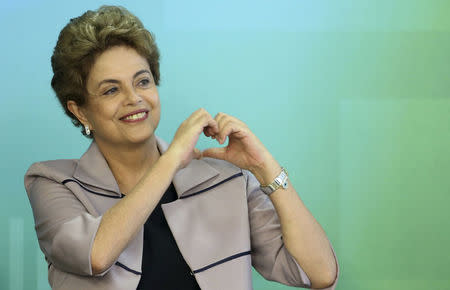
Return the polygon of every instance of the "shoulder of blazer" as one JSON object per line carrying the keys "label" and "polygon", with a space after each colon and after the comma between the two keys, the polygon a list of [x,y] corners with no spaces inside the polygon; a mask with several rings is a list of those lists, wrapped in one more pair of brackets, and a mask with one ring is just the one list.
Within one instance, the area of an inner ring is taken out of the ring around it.
{"label": "shoulder of blazer", "polygon": [[61,183],[65,180],[72,177],[75,169],[78,163],[78,159],[61,159],[59,160],[52,160],[33,163],[29,168],[26,173],[24,178],[25,188],[28,190],[30,186],[36,178],[41,177],[53,180],[59,183]]}

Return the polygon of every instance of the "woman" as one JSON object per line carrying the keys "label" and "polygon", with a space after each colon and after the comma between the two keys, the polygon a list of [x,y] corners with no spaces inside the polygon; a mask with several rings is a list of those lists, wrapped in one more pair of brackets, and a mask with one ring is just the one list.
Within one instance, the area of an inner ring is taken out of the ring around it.
{"label": "woman", "polygon": [[[124,8],[104,6],[96,11],[90,11],[71,21],[61,32],[52,57],[53,76],[52,86],[66,113],[88,138],[94,138],[90,148],[79,160],[60,160],[41,162],[32,165],[25,176],[25,184],[34,215],[39,243],[49,265],[49,283],[55,289],[251,289],[251,264],[267,279],[294,286],[335,289],[338,267],[334,253],[324,232],[297,195],[284,170],[243,122],[222,112],[213,118],[205,109],[198,109],[180,125],[170,145],[155,136],[161,113],[157,87],[159,80],[159,54],[153,38],[138,19]],[[200,151],[194,147],[201,133],[223,144],[228,137],[228,146]]]}

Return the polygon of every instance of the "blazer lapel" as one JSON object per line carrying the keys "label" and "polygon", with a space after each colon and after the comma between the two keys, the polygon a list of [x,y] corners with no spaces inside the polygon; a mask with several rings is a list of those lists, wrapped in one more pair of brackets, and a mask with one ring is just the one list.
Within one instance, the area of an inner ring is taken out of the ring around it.
{"label": "blazer lapel", "polygon": [[[119,187],[105,159],[97,146],[96,142],[92,142],[88,149],[79,160],[73,175],[74,178],[83,183],[108,191],[111,196],[121,196]],[[179,170],[175,175],[173,181],[176,190],[179,198],[191,189],[217,176],[219,172],[202,160],[197,160],[193,159],[186,167]],[[163,154],[168,148],[168,143],[156,136],[159,151]]]}
{"label": "blazer lapel", "polygon": [[[193,159],[186,167],[179,170],[175,175],[173,179],[173,183],[179,198],[189,193],[189,190],[219,175],[218,171],[207,163],[202,160]],[[157,137],[157,141],[158,147],[162,155],[167,149],[169,145],[163,140]]]}
{"label": "blazer lapel", "polygon": [[[248,213],[245,190],[246,186],[244,178],[233,178],[239,177],[240,170],[236,168],[225,173],[220,171],[203,160],[192,160],[187,166],[176,173],[173,182],[179,198],[173,202],[162,204],[163,212],[180,251],[202,289],[252,289],[251,280],[251,267]],[[161,154],[167,150],[167,145],[164,141],[157,139]]]}
{"label": "blazer lapel", "polygon": [[[229,175],[220,174],[192,188],[196,177],[195,172],[191,170],[180,173],[178,181],[187,180],[189,185],[178,187],[184,189],[191,188],[180,194],[181,198],[169,203],[162,204],[163,212],[180,251],[202,289],[251,289],[251,267],[248,211],[245,192],[246,184],[244,179],[235,174],[238,178],[228,179]],[[205,166],[197,166],[205,171]],[[192,165],[192,170],[198,165]]]}

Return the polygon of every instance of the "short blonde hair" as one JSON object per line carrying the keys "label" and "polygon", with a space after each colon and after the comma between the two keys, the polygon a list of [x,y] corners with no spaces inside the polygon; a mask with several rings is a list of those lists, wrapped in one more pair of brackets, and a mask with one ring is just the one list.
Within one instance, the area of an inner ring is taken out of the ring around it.
{"label": "short blonde hair", "polygon": [[[101,53],[114,46],[125,45],[133,48],[147,60],[157,86],[160,80],[159,63],[159,52],[152,34],[145,28],[140,20],[123,7],[115,6],[103,6],[95,11],[89,10],[79,17],[72,19],[61,31],[51,59],[52,68],[54,73],[51,84],[65,112],[71,119],[75,126],[83,126],[78,120],[67,108],[67,100],[74,100],[80,107],[86,103],[87,97],[86,81],[89,73],[96,59]],[[82,128],[82,133],[87,136]]]}

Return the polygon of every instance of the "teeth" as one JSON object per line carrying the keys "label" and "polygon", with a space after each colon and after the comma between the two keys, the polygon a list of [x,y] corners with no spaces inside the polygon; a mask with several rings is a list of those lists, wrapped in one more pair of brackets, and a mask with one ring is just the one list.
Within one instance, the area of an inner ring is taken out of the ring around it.
{"label": "teeth", "polygon": [[141,113],[134,114],[126,117],[126,118],[123,119],[125,120],[136,120],[144,117],[146,113],[145,112],[141,112]]}

